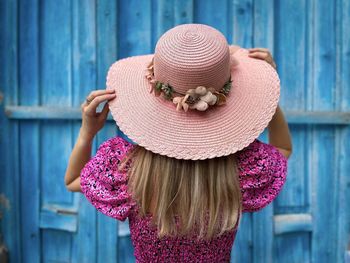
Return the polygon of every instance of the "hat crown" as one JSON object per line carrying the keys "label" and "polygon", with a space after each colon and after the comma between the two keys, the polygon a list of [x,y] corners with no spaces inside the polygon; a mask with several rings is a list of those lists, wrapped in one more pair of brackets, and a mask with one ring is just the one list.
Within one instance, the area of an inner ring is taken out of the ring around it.
{"label": "hat crown", "polygon": [[200,86],[211,87],[219,91],[230,78],[230,53],[228,44],[224,35],[219,31],[212,27],[202,24],[184,24],[175,27],[164,33],[159,39],[156,45],[154,57],[154,75],[156,80],[171,85],[175,91],[184,94],[187,90]]}

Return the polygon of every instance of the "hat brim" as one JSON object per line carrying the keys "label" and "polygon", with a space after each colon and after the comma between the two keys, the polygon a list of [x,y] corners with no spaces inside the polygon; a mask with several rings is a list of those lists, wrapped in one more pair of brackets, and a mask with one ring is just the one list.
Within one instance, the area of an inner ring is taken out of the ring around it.
{"label": "hat brim", "polygon": [[107,90],[116,89],[116,98],[108,102],[110,111],[120,130],[134,142],[152,152],[180,159],[190,159],[195,160],[213,158],[232,154],[246,147],[264,131],[275,112],[278,104],[280,93],[280,81],[277,73],[274,68],[262,60],[249,57],[247,49],[239,48],[233,55],[239,63],[231,69],[232,88],[227,96],[226,104],[219,106],[213,106],[203,112],[195,110],[181,111],[176,111],[176,105],[160,96],[156,97],[154,93],[150,93],[149,83],[145,77],[146,69],[154,54],[129,57],[119,60],[112,64],[108,71],[106,84]]}

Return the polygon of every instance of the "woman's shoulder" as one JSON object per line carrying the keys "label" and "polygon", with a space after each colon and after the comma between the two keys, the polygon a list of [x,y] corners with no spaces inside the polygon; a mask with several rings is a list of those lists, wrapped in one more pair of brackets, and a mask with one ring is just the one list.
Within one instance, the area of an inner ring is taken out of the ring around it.
{"label": "woman's shoulder", "polygon": [[128,216],[134,206],[134,203],[127,189],[128,180],[127,173],[119,170],[118,166],[120,162],[124,157],[128,150],[132,148],[134,145],[118,135],[103,142],[98,148],[96,153],[83,168],[80,175],[81,190],[83,194],[87,199],[97,210],[110,217],[124,221]]}
{"label": "woman's shoulder", "polygon": [[267,143],[264,142],[257,138],[247,146],[241,150],[237,152],[238,157],[240,157],[245,158],[251,156],[255,156],[253,157],[259,156],[262,154],[268,154],[274,156],[275,158],[279,158],[284,157],[282,158],[287,159],[278,149],[278,148],[271,144]]}
{"label": "woman's shoulder", "polygon": [[105,141],[100,145],[98,150],[107,150],[107,153],[113,152],[115,154],[119,156],[121,156],[125,154],[132,148],[133,148],[134,144],[121,136],[117,135]]}
{"label": "woman's shoulder", "polygon": [[287,165],[287,158],[274,146],[268,143],[265,143],[258,139],[255,139],[254,141],[244,148],[236,153],[236,157],[238,161],[239,167],[241,171],[247,170],[251,170],[252,165],[258,167],[265,167],[272,164],[279,163],[282,165]]}
{"label": "woman's shoulder", "polygon": [[287,172],[287,166],[288,162],[286,157],[273,145],[263,142],[258,139],[256,139],[245,148],[236,153],[238,172],[239,170],[239,175],[238,175],[242,193],[243,203],[243,211],[247,211],[251,212],[256,211],[266,206],[274,200],[281,191],[286,180]]}

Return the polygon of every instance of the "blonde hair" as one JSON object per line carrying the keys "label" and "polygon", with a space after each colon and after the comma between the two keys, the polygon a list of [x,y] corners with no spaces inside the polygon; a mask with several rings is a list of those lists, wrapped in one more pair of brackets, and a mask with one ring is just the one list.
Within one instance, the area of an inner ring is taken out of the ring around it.
{"label": "blonde hair", "polygon": [[[167,235],[174,236],[180,236],[190,234],[192,230],[197,230],[198,237],[208,239],[222,234],[226,231],[232,230],[238,221],[238,217],[242,211],[241,198],[235,154],[204,160],[187,160],[172,158],[152,152],[136,144],[132,149],[120,164],[120,169],[124,168],[128,160],[132,159],[132,164],[129,173],[129,192],[140,207],[140,217],[152,213],[152,222],[157,225],[159,238]],[[179,218],[180,228],[176,223],[175,217]],[[153,200],[153,212],[151,205]]]}

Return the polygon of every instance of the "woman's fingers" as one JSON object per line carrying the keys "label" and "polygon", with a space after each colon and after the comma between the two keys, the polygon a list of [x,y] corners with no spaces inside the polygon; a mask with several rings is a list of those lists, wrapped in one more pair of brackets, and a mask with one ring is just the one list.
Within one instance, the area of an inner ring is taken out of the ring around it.
{"label": "woman's fingers", "polygon": [[106,100],[110,100],[115,98],[116,94],[114,93],[112,94],[110,94],[100,95],[96,97],[91,101],[89,105],[86,106],[86,111],[85,111],[87,114],[94,115],[96,114],[96,110],[99,104],[104,101]]}
{"label": "woman's fingers", "polygon": [[276,69],[276,65],[269,51],[252,51],[252,52],[248,54],[250,58],[251,57],[261,59],[266,61],[267,62]]}
{"label": "woman's fingers", "polygon": [[258,52],[253,52],[248,55],[251,57],[263,59],[267,59],[270,55],[268,53],[264,52],[256,51]]}
{"label": "woman's fingers", "polygon": [[[82,129],[85,135],[89,138],[93,138],[96,134],[103,126],[107,117],[109,108],[108,102],[106,102],[101,112],[95,112],[100,103],[107,100],[113,100],[116,96],[114,90],[95,90],[89,94],[85,101],[81,106],[82,112]],[[89,102],[86,101],[89,100]]]}
{"label": "woman's fingers", "polygon": [[94,99],[95,97],[105,94],[112,94],[116,91],[114,89],[112,90],[95,90],[90,93],[87,97],[87,99],[91,100],[90,101]]}
{"label": "woman's fingers", "polygon": [[[83,110],[86,106],[88,106],[93,99],[98,96],[105,94],[115,94],[115,90],[95,90],[93,91],[89,94],[81,105],[81,109]],[[89,103],[87,103],[87,100],[89,100]]]}
{"label": "woman's fingers", "polygon": [[249,48],[248,51],[251,52],[261,51],[262,52],[266,52],[270,53],[269,49],[265,48],[262,48],[258,47],[256,48]]}

